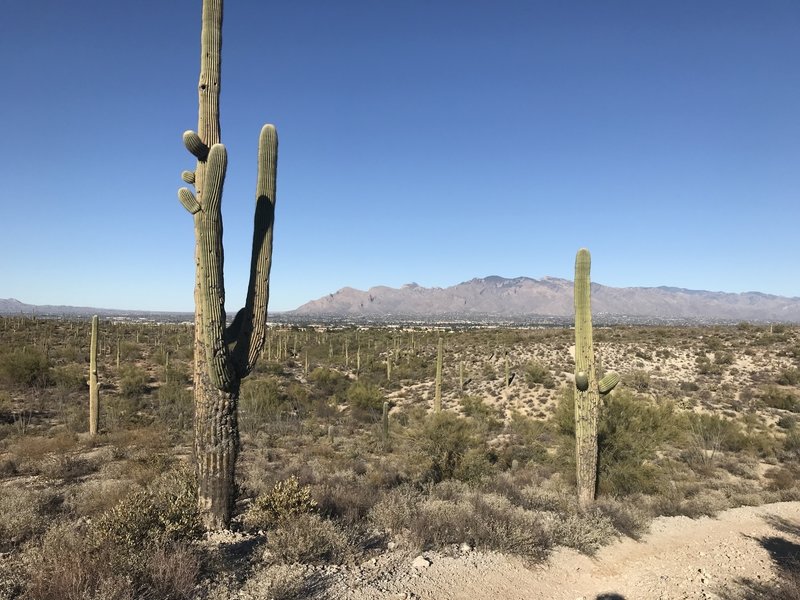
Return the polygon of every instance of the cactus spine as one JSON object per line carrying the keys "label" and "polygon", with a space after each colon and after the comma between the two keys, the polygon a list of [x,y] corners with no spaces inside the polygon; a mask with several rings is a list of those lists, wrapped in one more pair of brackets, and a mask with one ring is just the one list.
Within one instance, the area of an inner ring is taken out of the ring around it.
{"label": "cactus spine", "polygon": [[99,319],[97,315],[93,315],[91,323],[90,361],[89,376],[89,434],[93,436],[97,435],[99,419],[99,404],[98,371],[97,363],[98,355],[98,325]]}
{"label": "cactus spine", "polygon": [[587,510],[595,500],[597,477],[597,460],[598,454],[597,435],[600,395],[610,392],[619,380],[619,376],[611,371],[598,383],[592,343],[592,328],[590,294],[590,275],[591,259],[589,251],[585,248],[579,250],[576,257],[574,288],[575,324],[575,384],[576,388],[575,397],[576,465],[578,502],[581,510]]}
{"label": "cactus spine", "polygon": [[230,327],[225,326],[221,200],[227,161],[226,149],[220,142],[219,108],[221,40],[223,0],[202,0],[201,65],[198,89],[199,97],[198,132],[188,131],[183,135],[184,145],[197,160],[195,172],[181,175],[184,181],[194,186],[195,192],[181,187],[178,195],[181,203],[193,217],[196,245],[194,378],[195,424],[194,454],[198,486],[198,502],[204,524],[208,530],[228,527],[235,498],[234,471],[239,447],[237,408],[241,379],[250,373],[263,348],[265,339],[271,262],[277,154],[277,135],[273,125],[264,125],[259,140],[255,216],[250,271],[245,307],[239,311]]}
{"label": "cactus spine", "polygon": [[438,345],[435,385],[434,406],[434,412],[439,413],[442,409],[442,396],[441,392],[442,384],[442,372],[443,350],[443,338],[439,336]]}

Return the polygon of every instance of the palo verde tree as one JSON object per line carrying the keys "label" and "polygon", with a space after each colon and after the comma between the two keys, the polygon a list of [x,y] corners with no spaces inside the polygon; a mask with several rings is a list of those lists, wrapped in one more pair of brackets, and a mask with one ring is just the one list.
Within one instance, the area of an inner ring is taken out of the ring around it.
{"label": "palo verde tree", "polygon": [[251,372],[265,342],[272,248],[277,154],[277,134],[272,124],[262,127],[259,142],[255,218],[249,281],[245,306],[238,313],[230,326],[226,327],[221,206],[221,200],[227,161],[226,149],[220,142],[219,110],[221,39],[223,0],[202,0],[202,19],[198,130],[184,132],[184,145],[197,160],[195,170],[182,172],[183,180],[194,187],[194,192],[185,187],[179,189],[178,198],[194,219],[196,277],[195,286],[194,394],[195,402],[194,451],[200,512],[207,529],[225,528],[229,524],[235,497],[234,471],[239,447],[237,408],[241,380]]}

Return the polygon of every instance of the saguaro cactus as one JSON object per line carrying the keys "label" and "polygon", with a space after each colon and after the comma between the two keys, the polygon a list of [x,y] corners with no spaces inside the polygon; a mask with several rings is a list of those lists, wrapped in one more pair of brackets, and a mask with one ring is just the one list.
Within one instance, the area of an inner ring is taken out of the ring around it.
{"label": "saguaro cactus", "polygon": [[586,510],[594,502],[597,482],[597,461],[598,455],[597,434],[600,394],[608,393],[619,382],[619,377],[616,373],[610,372],[598,382],[592,343],[592,328],[590,294],[590,273],[591,259],[589,251],[585,248],[579,250],[576,257],[574,288],[575,324],[575,384],[576,388],[575,399],[576,463],[578,502],[582,510]]}
{"label": "saguaro cactus", "polygon": [[434,404],[434,412],[439,413],[442,409],[442,374],[443,352],[443,340],[440,336],[438,340],[438,345],[436,369],[435,383]]}
{"label": "saguaro cactus", "polygon": [[221,39],[223,0],[203,0],[202,18],[198,132],[188,131],[183,134],[184,145],[197,159],[195,171],[183,171],[182,179],[195,187],[194,193],[184,186],[178,191],[179,200],[194,218],[196,275],[195,288],[194,398],[195,402],[194,451],[198,484],[198,502],[206,529],[216,529],[228,526],[234,501],[234,472],[239,446],[237,407],[241,380],[251,372],[265,342],[272,246],[277,154],[277,135],[273,125],[264,125],[259,140],[255,216],[250,272],[245,307],[239,311],[231,325],[227,328],[224,298],[221,198],[227,162],[226,149],[220,142],[219,107]]}
{"label": "saguaro cactus", "polygon": [[389,405],[388,401],[384,401],[382,407],[382,441],[384,445],[387,445],[389,440]]}
{"label": "saguaro cactus", "polygon": [[98,354],[98,325],[99,319],[97,315],[93,315],[91,323],[90,360],[89,377],[89,435],[94,436],[98,433],[99,411],[99,403],[98,370],[97,364]]}

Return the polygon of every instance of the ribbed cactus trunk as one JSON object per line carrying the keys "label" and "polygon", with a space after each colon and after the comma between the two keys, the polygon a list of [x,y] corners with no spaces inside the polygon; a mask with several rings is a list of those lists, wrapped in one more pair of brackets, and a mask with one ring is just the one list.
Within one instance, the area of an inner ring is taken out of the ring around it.
{"label": "ribbed cactus trunk", "polygon": [[384,401],[382,407],[382,440],[385,447],[388,443],[389,439],[389,405],[388,401]]}
{"label": "ribbed cactus trunk", "polygon": [[[576,256],[574,288],[575,330],[576,341],[575,346],[576,380],[575,407],[576,463],[578,501],[581,508],[586,509],[594,502],[597,477],[597,430],[599,406],[599,395],[596,385],[596,378],[592,344],[592,330],[590,296],[590,255],[587,249],[581,249]],[[582,383],[584,378],[588,379],[587,384]]]}
{"label": "ribbed cactus trunk", "polygon": [[592,323],[590,293],[591,289],[590,276],[591,258],[588,249],[580,249],[576,255],[574,289],[575,327],[575,386],[575,421],[577,490],[579,507],[585,511],[594,503],[597,484],[598,452],[597,436],[600,400],[600,395],[611,391],[619,380],[618,374],[611,372],[598,382],[592,342]]}
{"label": "ribbed cactus trunk", "polygon": [[434,404],[434,412],[439,413],[442,409],[442,380],[443,346],[443,339],[440,337],[438,341],[438,345],[436,369],[435,383]]}
{"label": "ribbed cactus trunk", "polygon": [[221,200],[227,161],[226,149],[220,142],[219,103],[223,0],[203,0],[202,19],[198,132],[184,132],[184,144],[197,159],[195,171],[182,174],[185,183],[194,184],[195,192],[183,187],[178,193],[181,203],[194,217],[196,278],[195,293],[194,394],[195,399],[194,450],[198,490],[198,501],[204,524],[208,530],[223,528],[229,524],[235,499],[235,467],[239,446],[237,407],[241,380],[251,371],[264,346],[269,294],[277,153],[277,136],[273,125],[264,125],[259,138],[257,191],[250,276],[245,305],[230,326],[226,327],[221,208]]}
{"label": "ribbed cactus trunk", "polygon": [[97,364],[98,356],[98,325],[99,319],[97,315],[93,315],[91,323],[90,356],[89,381],[89,434],[93,436],[97,435],[99,419],[99,403],[98,370]]}

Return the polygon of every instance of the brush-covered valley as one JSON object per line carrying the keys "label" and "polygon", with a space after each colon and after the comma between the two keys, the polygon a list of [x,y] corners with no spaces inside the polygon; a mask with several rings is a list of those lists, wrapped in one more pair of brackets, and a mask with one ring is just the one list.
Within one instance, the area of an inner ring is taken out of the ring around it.
{"label": "brush-covered valley", "polygon": [[[5,316],[0,329],[0,598],[74,599],[83,598],[625,598],[797,598],[800,588],[792,555],[798,551],[800,483],[800,327],[744,324],[714,327],[595,327],[594,344],[599,370],[619,372],[620,384],[601,400],[597,500],[590,511],[581,511],[576,503],[573,328],[273,326],[255,371],[243,382],[238,408],[237,502],[229,531],[205,534],[199,520],[192,464],[192,326],[100,320],[98,336],[99,423],[97,435],[88,435],[90,321]],[[657,548],[670,555],[649,558],[664,566],[692,545],[692,532],[702,532],[686,576],[641,568],[635,580],[611,579],[609,561],[617,561],[617,572]],[[771,530],[721,543],[712,528],[735,529],[749,520]],[[747,568],[735,543],[749,543],[763,553]],[[663,537],[680,533],[671,547]],[[717,564],[711,575],[703,561]]]}

